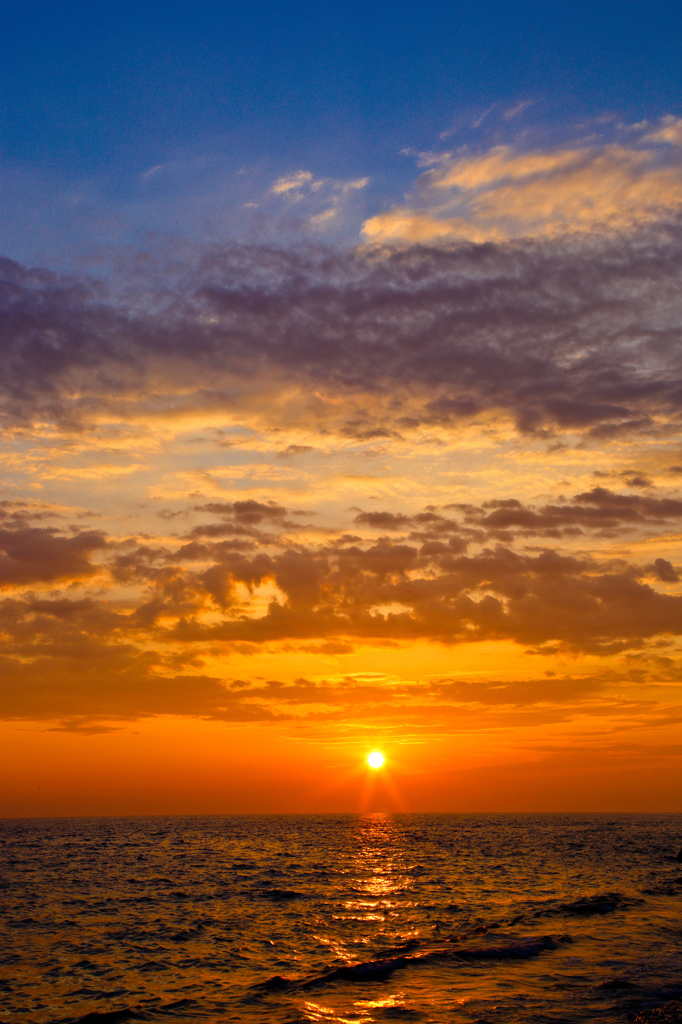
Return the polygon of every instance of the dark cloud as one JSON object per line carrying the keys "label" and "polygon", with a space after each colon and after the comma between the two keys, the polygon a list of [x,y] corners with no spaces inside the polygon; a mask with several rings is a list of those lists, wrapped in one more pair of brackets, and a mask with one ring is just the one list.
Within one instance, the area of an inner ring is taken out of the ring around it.
{"label": "dark cloud", "polygon": [[661,581],[671,583],[679,582],[680,576],[669,561],[662,558],[657,558],[652,567],[656,575]]}
{"label": "dark cloud", "polygon": [[[501,544],[467,556],[442,544],[427,550],[381,538],[366,545],[330,545],[254,555],[231,554],[200,572],[187,571],[182,585],[202,604],[201,596],[226,614],[222,621],[209,624],[169,600],[158,607],[177,619],[168,632],[168,642],[181,644],[309,642],[396,641],[426,639],[446,644],[505,639],[533,648],[607,653],[639,647],[649,638],[679,636],[682,632],[682,596],[660,593],[639,579],[650,570],[663,582],[677,577],[669,562],[659,558],[653,567],[613,565],[548,549],[533,553],[520,552]],[[240,583],[250,590],[268,581],[276,584],[280,596],[271,599],[264,615],[247,615]]]}
{"label": "dark cloud", "polygon": [[[0,530],[0,575],[6,587],[89,578],[96,570],[137,591],[124,610],[101,599],[54,593],[45,598],[22,597],[2,605],[7,632],[6,650],[59,655],[72,648],[87,656],[89,645],[116,636],[119,644],[137,643],[146,630],[153,642],[189,652],[207,644],[351,644],[360,640],[400,643],[421,638],[446,644],[505,639],[533,648],[610,653],[682,634],[682,595],[657,591],[646,579],[674,585],[680,578],[672,563],[660,556],[649,566],[541,545],[532,549],[517,546],[517,539],[615,533],[632,528],[664,531],[682,518],[682,502],[672,497],[616,493],[599,486],[551,505],[529,506],[516,499],[491,500],[481,505],[430,506],[418,513],[356,511],[355,517],[371,534],[364,539],[351,535],[293,542],[282,527],[291,513],[282,505],[252,501],[201,504],[196,511],[221,518],[195,531],[176,548],[129,541],[111,542],[100,532],[79,532],[69,536],[41,527]],[[250,608],[253,595],[266,584],[270,588],[268,602],[257,614]],[[223,525],[246,531],[247,535],[222,536]]]}
{"label": "dark cloud", "polygon": [[386,530],[398,530],[403,529],[412,522],[411,518],[403,514],[384,511],[382,512],[359,512],[354,518],[354,522],[361,524],[366,524],[371,527]]}
{"label": "dark cloud", "polygon": [[491,681],[474,682],[461,680],[444,680],[432,685],[431,690],[442,698],[445,697],[456,703],[478,703],[491,706],[502,705],[526,706],[540,703],[561,704],[583,700],[603,691],[607,684],[605,679],[593,676],[575,678],[569,677],[515,681],[506,683]]}
{"label": "dark cloud", "polygon": [[300,524],[287,518],[287,510],[274,502],[263,503],[252,499],[232,502],[211,502],[193,507],[195,512],[220,516],[220,520],[195,526],[188,534],[189,539],[206,538],[230,537],[233,544],[236,537],[249,538],[264,544],[273,539],[263,529],[274,526],[290,529],[300,529]]}
{"label": "dark cloud", "polygon": [[[163,415],[180,408],[241,410],[262,420],[297,419],[362,439],[393,438],[418,423],[452,424],[496,410],[512,416],[524,434],[571,430],[606,439],[625,430],[656,429],[656,422],[679,414],[682,403],[682,354],[677,307],[682,271],[682,226],[672,221],[617,238],[561,239],[340,252],[318,246],[287,249],[240,245],[202,250],[180,262],[150,256],[113,269],[105,283],[25,269],[6,259],[0,266],[0,404],[6,423],[27,424],[39,417],[75,427],[107,407],[125,415],[132,403]],[[287,458],[308,448],[296,444],[282,452]]]}
{"label": "dark cloud", "polygon": [[289,444],[287,448],[277,453],[277,458],[282,459],[287,459],[297,455],[302,455],[314,450],[313,446],[307,445]]}
{"label": "dark cloud", "polygon": [[[69,656],[38,658],[28,665],[11,658],[0,656],[0,717],[6,720],[64,720],[69,728],[79,731],[90,721],[122,720],[161,715],[182,715],[238,722],[272,721],[286,716],[274,712],[261,703],[234,695],[218,679],[203,675],[160,675],[138,655],[107,646],[103,648],[99,660],[92,657],[85,663]],[[97,679],[93,680],[92,669],[97,665]]]}
{"label": "dark cloud", "polygon": [[656,497],[618,493],[603,487],[596,487],[589,491],[576,494],[572,498],[541,506],[528,506],[516,499],[494,500],[486,502],[479,508],[472,506],[460,506],[464,522],[485,530],[493,537],[496,531],[514,531],[527,536],[535,534],[553,536],[569,535],[587,531],[595,531],[608,534],[633,528],[656,527],[679,520],[682,516],[682,500],[670,497]]}
{"label": "dark cloud", "polygon": [[286,515],[287,509],[273,502],[264,503],[251,499],[227,503],[220,503],[216,502],[195,506],[196,511],[220,515],[248,525],[260,524],[265,520],[282,521]]}
{"label": "dark cloud", "polygon": [[653,486],[652,482],[646,474],[634,471],[626,471],[621,474],[627,486],[631,488],[649,488]]}
{"label": "dark cloud", "polygon": [[39,503],[20,500],[6,500],[0,500],[0,524],[9,529],[16,529],[22,527],[28,527],[37,522],[62,519],[63,515],[55,509]]}
{"label": "dark cloud", "polygon": [[82,578],[92,575],[97,570],[90,560],[90,556],[107,546],[102,532],[92,531],[77,533],[73,536],[60,536],[53,529],[32,527],[9,530],[0,528],[0,587],[23,586],[33,583]]}

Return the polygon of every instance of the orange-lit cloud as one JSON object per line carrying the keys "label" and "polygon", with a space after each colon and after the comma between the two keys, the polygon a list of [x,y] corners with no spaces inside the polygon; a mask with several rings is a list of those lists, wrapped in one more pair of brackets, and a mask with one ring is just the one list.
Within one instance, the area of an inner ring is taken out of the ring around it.
{"label": "orange-lit cloud", "polygon": [[[682,679],[677,639],[682,633],[682,599],[678,566],[660,556],[645,564],[547,546],[547,537],[593,547],[597,538],[617,538],[643,529],[664,534],[682,521],[682,500],[595,489],[555,504],[530,507],[514,499],[416,512],[355,512],[362,536],[338,531],[322,542],[305,541],[305,521],[277,503],[248,500],[197,505],[191,510],[198,522],[173,542],[109,541],[99,532],[61,536],[55,530],[18,524],[2,533],[4,583],[14,589],[0,607],[3,638],[3,693],[0,712],[5,718],[56,719],[77,724],[169,714],[233,721],[259,721],[319,718],[321,706],[329,720],[354,708],[363,721],[398,718],[420,728],[430,719],[444,725],[451,702],[460,725],[468,705],[520,707],[548,703],[551,721],[613,680],[627,682],[637,662],[611,676],[592,673],[513,682],[407,678],[390,687],[362,684],[350,675],[331,686],[326,680],[234,683],[229,671],[230,657],[272,649],[285,665],[290,652],[343,656],[358,644],[408,646],[426,642],[451,651],[462,645],[510,642],[546,657],[639,654],[645,659],[653,641],[655,678],[675,682]],[[99,552],[100,583],[94,592],[33,594],[27,584],[87,579],[96,569],[86,556]],[[221,657],[226,668],[219,677],[204,668]]]}
{"label": "orange-lit cloud", "polygon": [[399,241],[413,243],[466,239],[478,242],[532,236],[554,236],[565,233],[628,230],[676,211],[682,206],[682,164],[678,147],[682,141],[680,122],[669,115],[657,126],[647,126],[625,144],[612,142],[560,145],[550,149],[525,150],[502,144],[480,154],[445,153],[427,158],[434,165],[420,176],[407,203],[367,219],[362,229],[367,239],[374,242]]}

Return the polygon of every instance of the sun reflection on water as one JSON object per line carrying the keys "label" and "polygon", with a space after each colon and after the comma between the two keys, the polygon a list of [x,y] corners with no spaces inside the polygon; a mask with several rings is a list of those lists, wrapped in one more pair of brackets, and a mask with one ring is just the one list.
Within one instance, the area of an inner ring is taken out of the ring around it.
{"label": "sun reflection on water", "polygon": [[[359,815],[354,824],[343,872],[343,884],[338,893],[340,906],[345,913],[332,915],[333,920],[346,922],[347,937],[345,942],[319,937],[334,955],[334,966],[353,966],[393,956],[418,934],[403,918],[403,912],[414,906],[410,853],[405,845],[403,831],[398,820],[391,813],[376,811]],[[324,1002],[307,1000],[301,1008],[305,1021],[339,1024],[372,1024],[383,1019],[386,1014],[399,1013],[406,1008],[406,997],[403,992],[389,990],[373,997],[355,998],[350,1005],[345,999],[343,1007],[334,1005],[341,993],[329,994]]]}
{"label": "sun reflection on water", "polygon": [[355,895],[344,900],[345,909],[358,909],[389,910],[397,905],[395,897],[406,892],[411,882],[405,872],[404,854],[401,848],[400,839],[394,820],[390,815],[380,812],[374,812],[360,816],[355,837],[355,853],[352,859],[353,876],[350,887]]}
{"label": "sun reflection on water", "polygon": [[326,1022],[326,1024],[373,1024],[378,1018],[371,1012],[376,1010],[385,1011],[405,1009],[406,996],[401,992],[375,999],[358,999],[353,1002],[352,1016],[343,1016],[332,1007],[311,1001],[306,1001],[301,1008],[305,1019],[311,1022]]}
{"label": "sun reflection on water", "polygon": [[[358,1021],[363,1019],[354,1014],[352,1018],[338,1015],[332,1007],[325,1006],[311,1001],[306,1001],[301,1008],[305,1019],[312,1022],[330,1022],[330,1024],[358,1024]],[[364,1017],[364,1021],[369,1021],[371,1018]]]}

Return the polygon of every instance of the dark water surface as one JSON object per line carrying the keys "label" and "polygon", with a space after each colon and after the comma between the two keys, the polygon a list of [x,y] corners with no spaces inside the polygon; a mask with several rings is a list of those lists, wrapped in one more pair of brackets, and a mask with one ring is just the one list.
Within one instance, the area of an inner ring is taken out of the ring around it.
{"label": "dark water surface", "polygon": [[30,1024],[64,1021],[341,1022],[608,1022],[627,1020],[627,1013],[682,995],[682,865],[673,859],[682,844],[682,815],[386,815],[276,816],[21,820],[0,821],[0,1020]]}

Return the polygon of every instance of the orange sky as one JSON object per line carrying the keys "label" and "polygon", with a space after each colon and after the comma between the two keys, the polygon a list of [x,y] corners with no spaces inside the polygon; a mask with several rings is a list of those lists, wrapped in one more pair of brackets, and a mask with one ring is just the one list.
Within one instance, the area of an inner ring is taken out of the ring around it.
{"label": "orange sky", "polygon": [[[581,142],[529,150],[496,146],[473,157],[444,153],[429,160],[408,197],[367,221],[355,248],[248,244],[147,251],[95,278],[33,271],[7,261],[2,277],[12,364],[1,394],[5,427],[0,498],[0,746],[2,815],[333,811],[372,806],[414,810],[681,810],[682,600],[679,546],[682,517],[680,278],[682,267],[680,122],[666,118],[607,145]],[[364,758],[376,746],[388,757],[370,788]],[[274,189],[305,192],[313,178],[302,173]]]}

